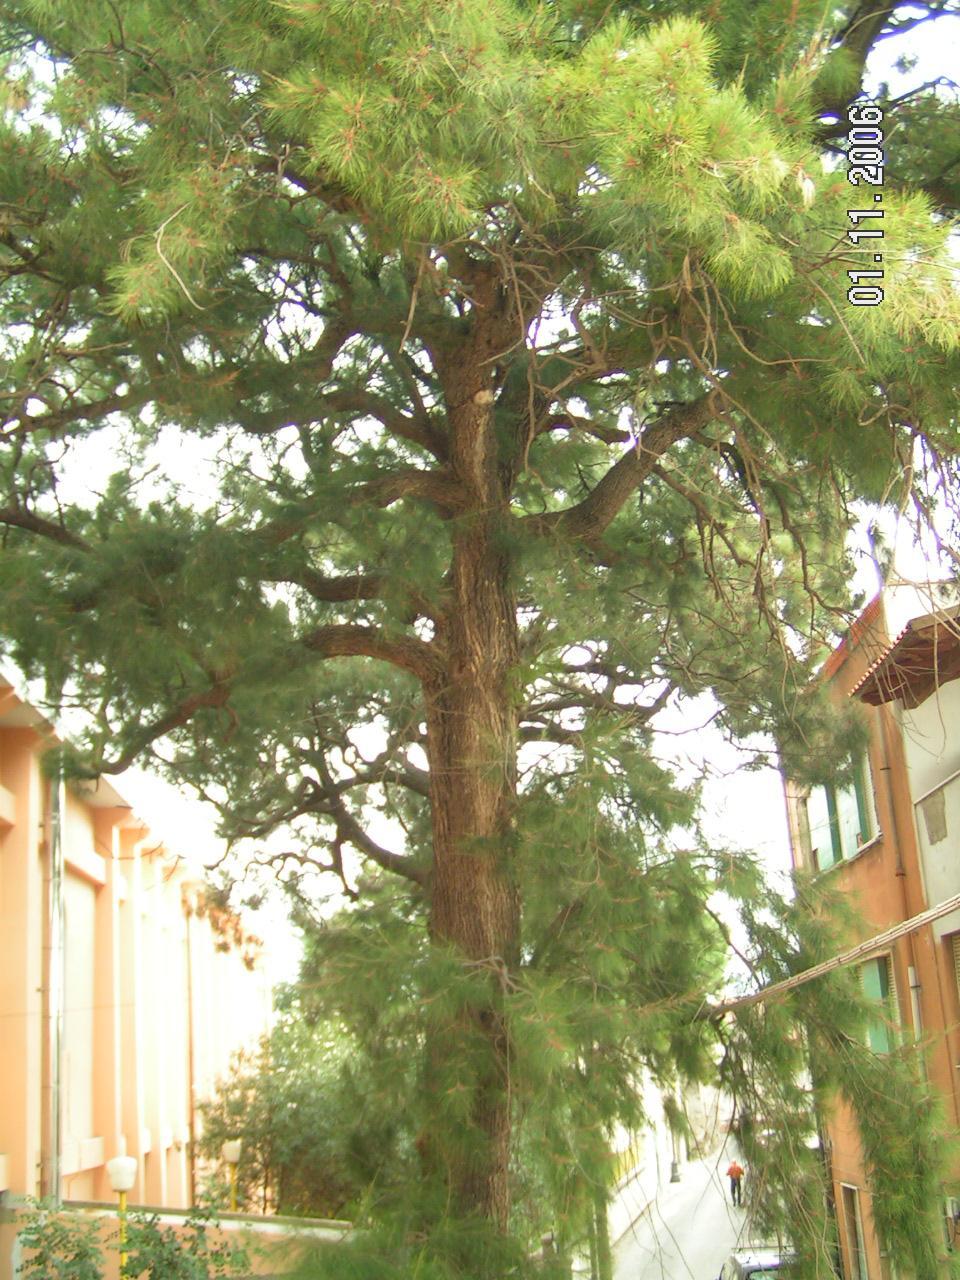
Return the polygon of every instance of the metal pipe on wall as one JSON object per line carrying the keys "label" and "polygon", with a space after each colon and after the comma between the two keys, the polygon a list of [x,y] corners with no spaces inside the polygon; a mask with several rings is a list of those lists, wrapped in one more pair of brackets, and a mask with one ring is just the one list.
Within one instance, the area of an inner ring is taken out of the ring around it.
{"label": "metal pipe on wall", "polygon": [[63,816],[65,808],[65,786],[60,772],[50,783],[49,794],[50,832],[49,845],[50,875],[48,928],[49,932],[48,970],[46,976],[46,999],[49,1083],[46,1150],[44,1154],[41,1184],[43,1197],[58,1207],[61,1203],[63,1127],[63,1046],[65,999],[65,930]]}
{"label": "metal pipe on wall", "polygon": [[195,1205],[197,1201],[197,1181],[195,1077],[194,1010],[193,962],[192,947],[192,928],[193,906],[186,897],[183,904],[186,918],[186,955],[187,1050],[188,1066],[187,1096],[188,1116],[188,1161],[190,1205]]}

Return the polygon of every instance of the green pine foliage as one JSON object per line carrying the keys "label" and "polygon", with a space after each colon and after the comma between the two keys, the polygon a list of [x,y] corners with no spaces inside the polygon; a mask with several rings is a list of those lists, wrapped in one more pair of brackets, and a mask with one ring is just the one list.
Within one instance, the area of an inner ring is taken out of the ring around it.
{"label": "green pine foliage", "polygon": [[873,1211],[878,1238],[885,1252],[905,1250],[918,1275],[935,1275],[941,1266],[943,1172],[949,1161],[946,1139],[947,1127],[939,1105],[922,1080],[915,1046],[902,1048],[888,1062],[876,1055],[864,1054],[861,1044],[824,1036],[825,1046],[835,1052],[834,1073],[855,1111],[873,1191]]}
{"label": "green pine foliage", "polygon": [[[302,999],[303,1064],[321,1072],[319,1095],[369,1108],[371,1143],[352,1154],[334,1143],[313,1166],[286,1130],[284,1164],[302,1169],[290,1206],[357,1203],[378,1225],[343,1256],[358,1274],[505,1275],[548,1228],[565,1256],[592,1233],[611,1176],[614,1129],[643,1125],[636,1083],[723,1079],[743,1106],[762,1226],[792,1235],[811,1274],[830,1252],[820,1169],[807,1144],[812,1103],[842,1093],[868,1122],[870,1096],[908,1097],[909,1072],[851,1047],[865,1012],[841,977],[729,1019],[712,1010],[734,944],[754,985],[775,981],[828,954],[844,936],[812,889],[792,904],[767,891],[749,855],[710,847],[698,830],[698,787],[675,776],[664,716],[699,698],[723,733],[808,783],[837,776],[863,736],[854,714],[838,715],[810,678],[853,609],[846,538],[864,503],[957,513],[959,299],[949,242],[957,192],[947,144],[957,107],[931,88],[884,102],[893,163],[884,190],[884,303],[851,306],[848,272],[873,256],[844,237],[865,195],[843,176],[845,119],[875,42],[934,14],[790,0],[595,3],[591,0],[171,0],[12,0],[3,7],[0,144],[2,634],[6,651],[60,708],[84,708],[88,725],[58,762],[78,784],[146,757],[220,807],[224,833],[315,910],[320,873],[351,905],[313,938]],[[922,1280],[934,1265],[922,1220],[939,1176],[926,1104],[903,1104],[874,1128],[878,1227]],[[257,1115],[261,1063],[223,1101]],[[275,1084],[301,1098],[312,1085],[294,1075]],[[375,1261],[381,1230],[402,1262]],[[324,1057],[333,1033],[356,1058]],[[730,913],[740,914],[747,941],[728,938]],[[921,1171],[903,1200],[905,1160]]]}

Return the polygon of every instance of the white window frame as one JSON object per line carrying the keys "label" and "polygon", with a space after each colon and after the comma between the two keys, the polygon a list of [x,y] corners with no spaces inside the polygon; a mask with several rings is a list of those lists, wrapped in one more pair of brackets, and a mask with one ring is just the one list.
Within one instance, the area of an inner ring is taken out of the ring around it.
{"label": "white window frame", "polygon": [[849,1257],[851,1268],[856,1266],[859,1274],[848,1277],[848,1280],[870,1280],[868,1263],[863,1233],[862,1220],[859,1199],[860,1188],[853,1184],[841,1182],[841,1201],[843,1208],[847,1252],[849,1255],[851,1241],[848,1216],[848,1198],[845,1192],[852,1192],[850,1199],[853,1205],[853,1224],[855,1231],[857,1250],[857,1258]]}

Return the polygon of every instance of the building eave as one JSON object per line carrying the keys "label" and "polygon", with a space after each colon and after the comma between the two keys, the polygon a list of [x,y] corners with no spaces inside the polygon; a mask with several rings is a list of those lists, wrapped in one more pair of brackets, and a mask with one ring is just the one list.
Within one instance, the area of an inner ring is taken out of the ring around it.
{"label": "building eave", "polygon": [[960,677],[960,605],[910,620],[895,639],[871,665],[851,691],[851,695],[875,707],[898,699],[906,709],[916,708],[941,686]]}

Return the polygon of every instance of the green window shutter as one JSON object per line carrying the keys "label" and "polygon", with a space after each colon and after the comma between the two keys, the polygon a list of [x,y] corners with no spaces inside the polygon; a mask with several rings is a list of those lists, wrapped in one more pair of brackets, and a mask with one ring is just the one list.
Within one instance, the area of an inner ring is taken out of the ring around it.
{"label": "green window shutter", "polygon": [[841,836],[840,820],[838,810],[836,789],[832,786],[825,788],[826,798],[829,817],[829,830],[834,862],[840,860],[843,856],[843,848]]}
{"label": "green window shutter", "polygon": [[888,1053],[896,1046],[892,1024],[898,1021],[896,997],[891,958],[885,955],[860,965],[859,975],[862,987],[867,999],[878,1006],[876,1016],[870,1019],[867,1029],[867,1043],[875,1053]]}
{"label": "green window shutter", "polygon": [[869,775],[869,764],[865,758],[860,763],[854,782],[859,820],[860,843],[865,843],[873,836],[873,827],[867,800],[867,791],[866,786]]}
{"label": "green window shutter", "polygon": [[872,1001],[879,1002],[885,999],[887,992],[885,977],[878,959],[866,961],[861,967],[860,972],[861,984],[865,995]]}

